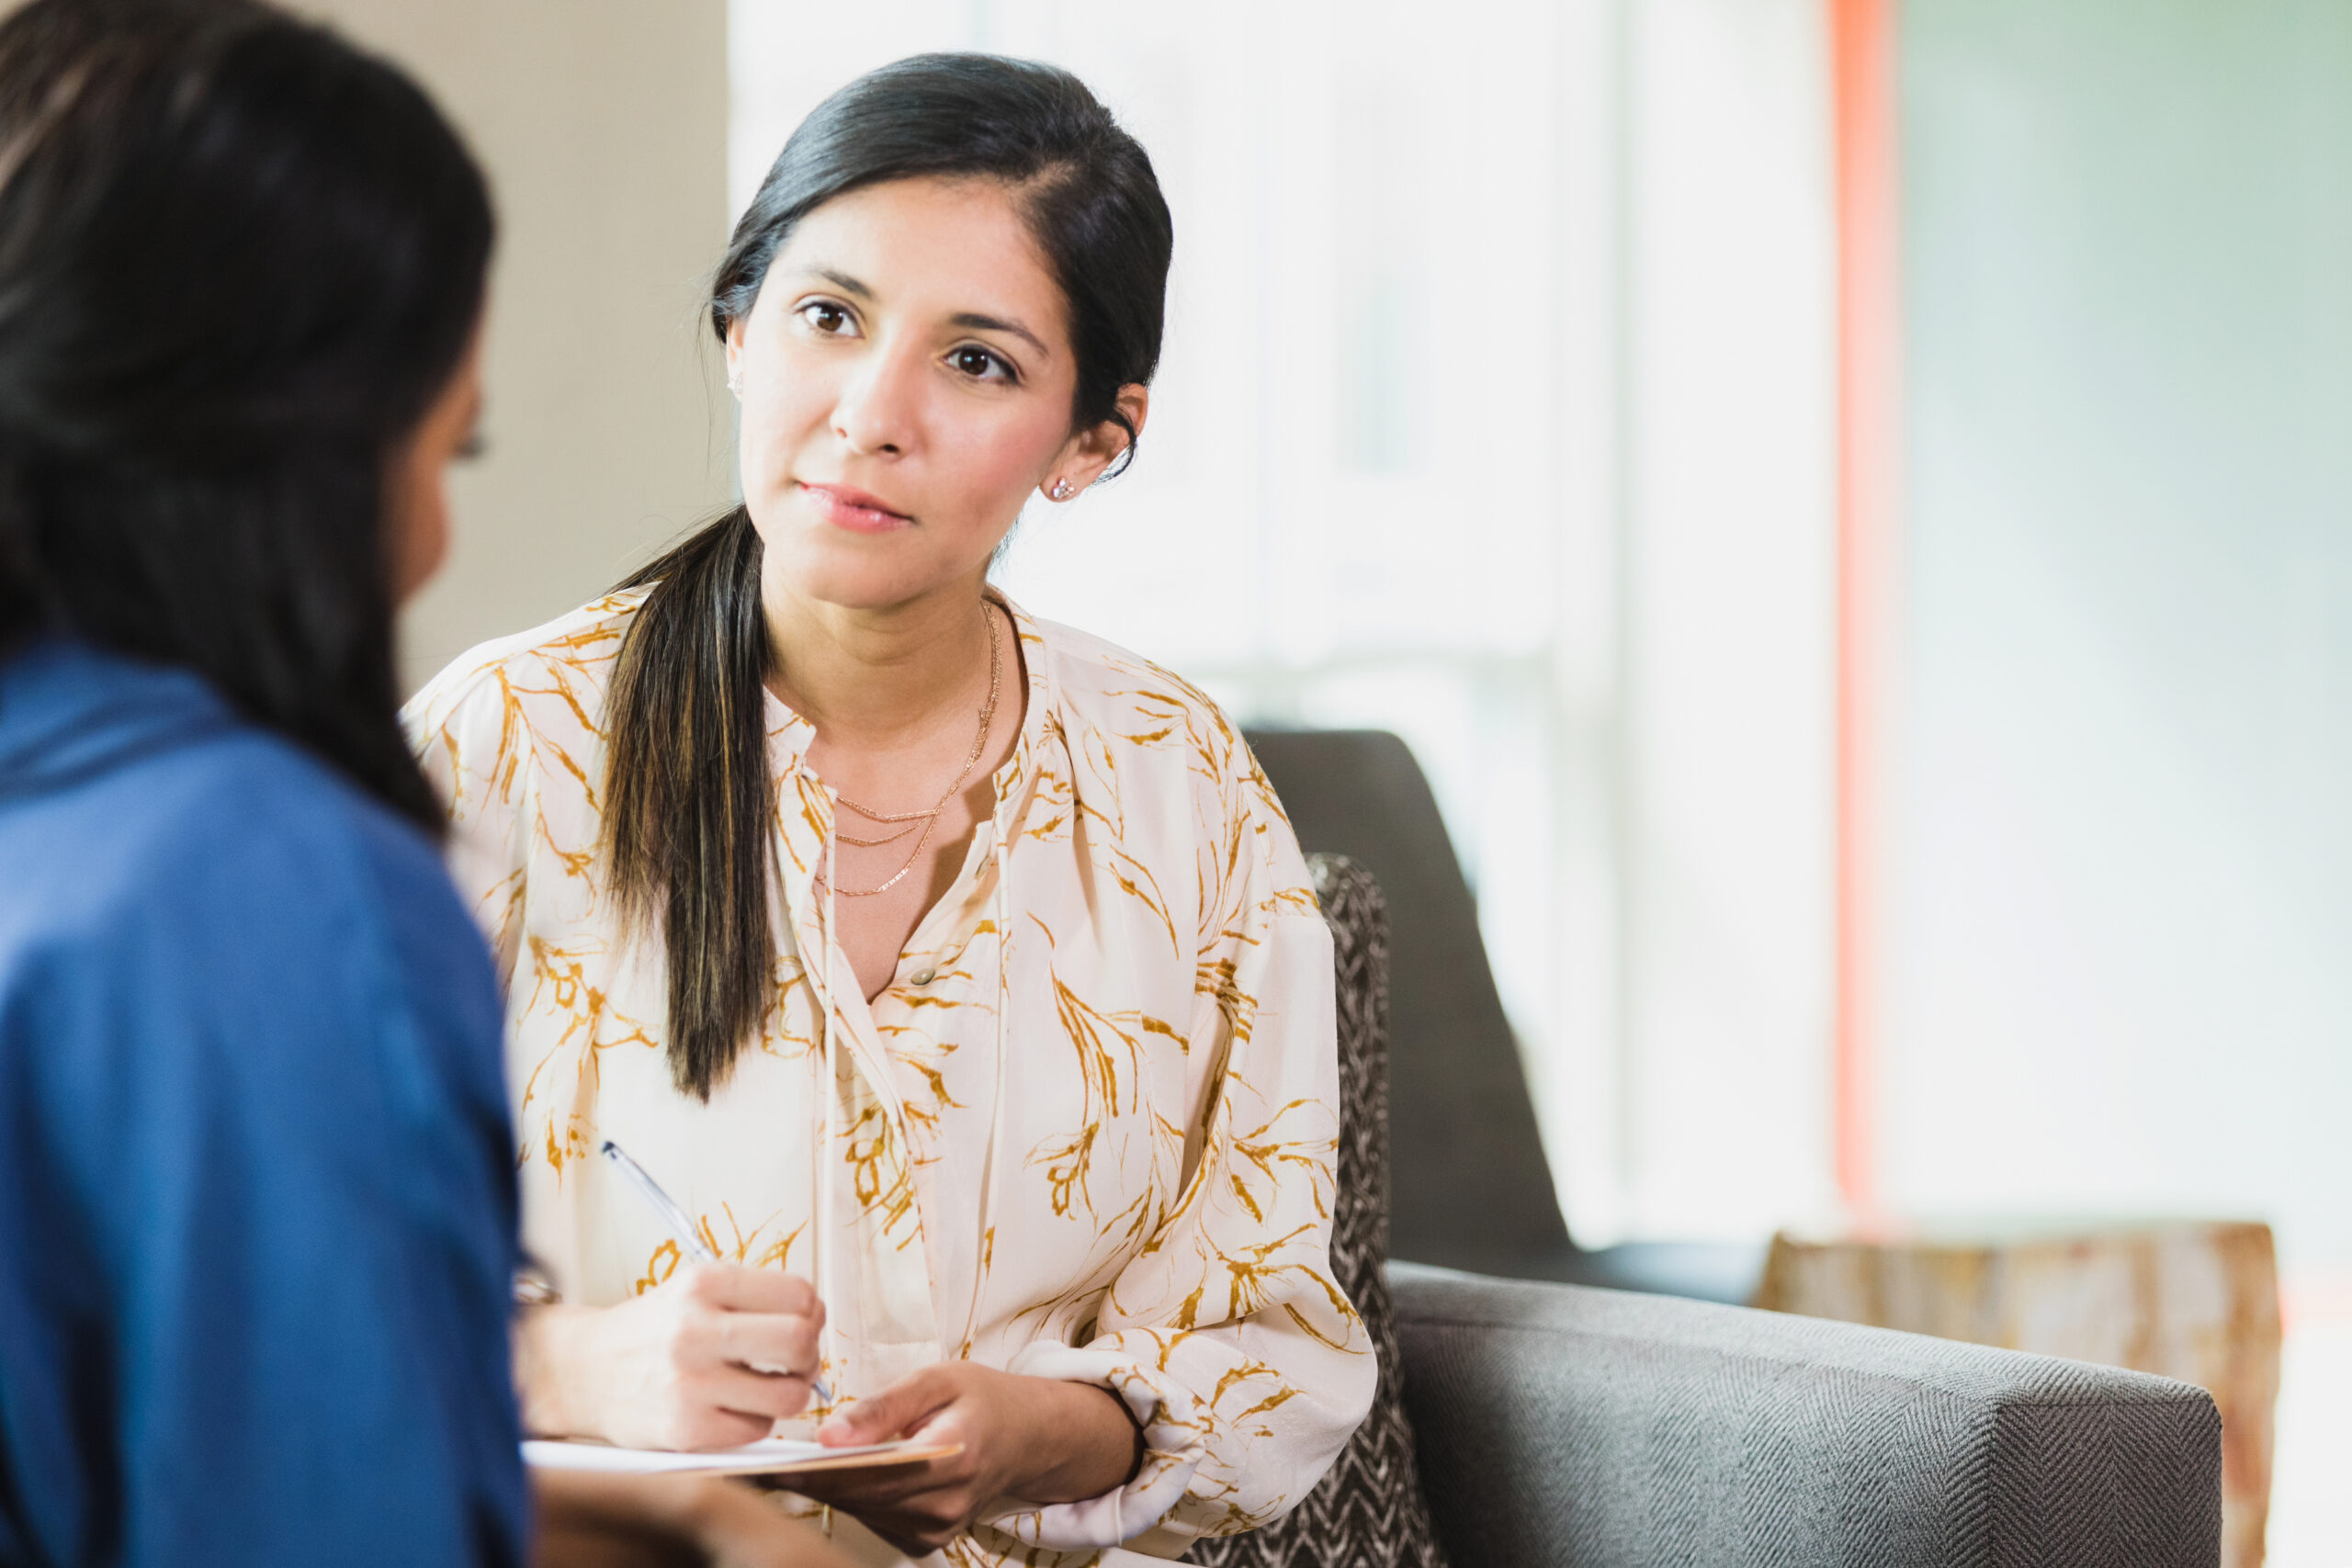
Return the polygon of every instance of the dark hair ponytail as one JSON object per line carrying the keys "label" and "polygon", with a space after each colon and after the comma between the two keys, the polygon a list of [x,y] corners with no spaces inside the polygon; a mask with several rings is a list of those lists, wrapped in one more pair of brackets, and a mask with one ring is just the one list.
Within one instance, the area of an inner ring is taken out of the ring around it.
{"label": "dark hair ponytail", "polygon": [[[740,507],[622,584],[652,587],[623,646],[606,708],[606,831],[616,896],[634,915],[661,913],[669,965],[669,1062],[679,1088],[707,1097],[772,1002],[775,944],[766,912],[774,805],[767,770],[763,685],[771,660],[760,595],[761,541]],[[1012,188],[1065,298],[1077,371],[1072,429],[1114,423],[1127,430],[1129,457],[1136,432],[1116,402],[1123,387],[1149,382],[1159,360],[1173,226],[1146,152],[1073,74],[1049,66],[973,53],[911,57],[867,74],[826,98],[794,132],[742,218],[714,281],[710,321],[720,337],[752,310],[775,254],[803,217],[826,201],[857,189],[910,177],[991,178]]]}
{"label": "dark hair ponytail", "polygon": [[493,225],[483,179],[447,123],[406,76],[324,31],[250,0],[35,0],[0,24],[0,653],[50,632],[199,672],[250,717],[303,745],[417,824],[437,833],[443,818],[398,726],[384,501],[387,463],[458,367],[480,314]]}

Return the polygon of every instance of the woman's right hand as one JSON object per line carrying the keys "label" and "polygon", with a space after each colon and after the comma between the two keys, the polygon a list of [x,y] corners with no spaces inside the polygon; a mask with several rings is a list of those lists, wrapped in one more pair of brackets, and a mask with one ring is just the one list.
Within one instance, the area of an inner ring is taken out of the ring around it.
{"label": "woman's right hand", "polygon": [[695,1262],[683,1266],[654,1290],[609,1308],[548,1305],[526,1312],[516,1328],[515,1371],[526,1428],[537,1436],[596,1438],[624,1447],[690,1450],[730,1447],[766,1437],[776,1420],[798,1415],[808,1403],[824,1311],[808,1281],[770,1269]]}

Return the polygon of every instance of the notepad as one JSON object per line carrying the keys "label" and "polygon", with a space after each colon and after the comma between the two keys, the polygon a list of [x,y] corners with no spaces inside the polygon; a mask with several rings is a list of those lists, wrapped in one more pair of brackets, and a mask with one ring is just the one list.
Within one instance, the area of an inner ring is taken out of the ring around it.
{"label": "notepad", "polygon": [[960,1454],[961,1445],[925,1443],[906,1439],[865,1446],[830,1447],[809,1440],[772,1438],[730,1449],[694,1452],[622,1448],[588,1440],[525,1440],[521,1446],[526,1463],[537,1468],[620,1474],[691,1473],[746,1475],[798,1473],[831,1470],[918,1463]]}

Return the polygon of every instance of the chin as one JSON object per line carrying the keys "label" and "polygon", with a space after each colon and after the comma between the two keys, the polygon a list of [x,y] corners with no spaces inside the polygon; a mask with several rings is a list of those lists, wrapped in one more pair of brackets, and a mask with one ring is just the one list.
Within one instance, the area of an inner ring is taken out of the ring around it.
{"label": "chin", "polygon": [[963,580],[967,574],[961,563],[938,559],[929,551],[914,547],[917,541],[903,536],[884,542],[843,536],[824,538],[822,530],[803,531],[787,550],[776,551],[772,538],[764,575],[801,597],[849,610],[881,611],[906,604]]}

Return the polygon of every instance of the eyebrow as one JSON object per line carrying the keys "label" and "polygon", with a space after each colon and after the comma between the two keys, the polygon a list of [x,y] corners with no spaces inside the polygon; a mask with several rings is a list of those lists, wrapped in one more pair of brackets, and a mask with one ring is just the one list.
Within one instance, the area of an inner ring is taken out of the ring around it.
{"label": "eyebrow", "polygon": [[967,329],[1002,332],[1021,338],[1032,345],[1041,356],[1051,357],[1051,351],[1039,337],[1016,322],[983,314],[967,312],[952,317],[951,325]]}

